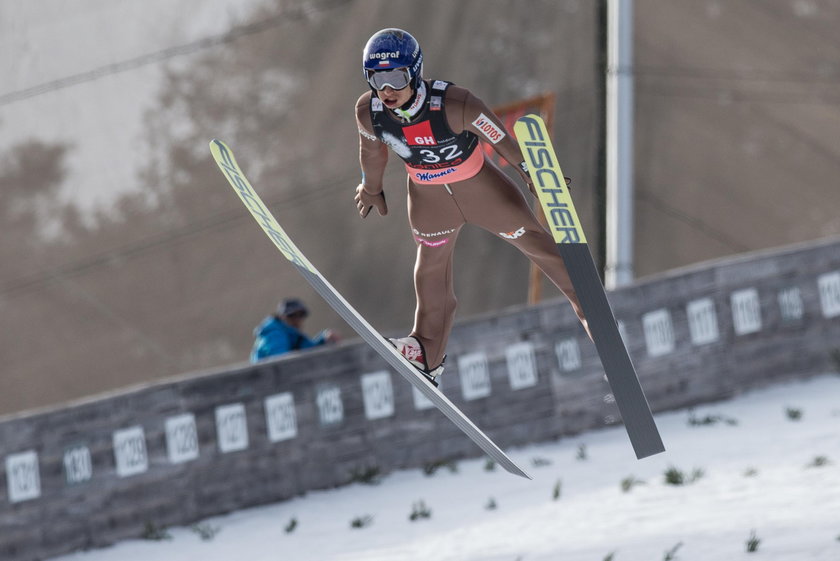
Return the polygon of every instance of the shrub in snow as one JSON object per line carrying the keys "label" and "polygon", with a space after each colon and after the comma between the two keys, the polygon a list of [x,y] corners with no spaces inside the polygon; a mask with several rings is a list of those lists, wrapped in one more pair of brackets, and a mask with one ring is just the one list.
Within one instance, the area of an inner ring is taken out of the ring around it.
{"label": "shrub in snow", "polygon": [[632,490],[633,487],[646,484],[645,481],[638,479],[631,475],[625,478],[621,482],[621,487],[622,491],[626,493]]}
{"label": "shrub in snow", "polygon": [[666,471],[664,475],[665,479],[665,483],[671,485],[681,485],[685,484],[685,476],[683,472],[674,466],[670,466]]}
{"label": "shrub in snow", "polygon": [[562,489],[562,480],[558,480],[555,485],[553,489],[552,497],[555,501],[559,499],[561,495]]}
{"label": "shrub in snow", "polygon": [[426,463],[423,468],[424,475],[430,476],[434,475],[440,468],[445,467],[449,468],[450,472],[454,473],[458,473],[458,468],[456,462],[453,460],[439,460],[427,463]]}
{"label": "shrub in snow", "polygon": [[746,551],[750,553],[757,551],[761,540],[757,538],[755,530],[752,530],[750,536],[746,542]]}
{"label": "shrub in snow", "polygon": [[362,515],[364,516],[357,517],[352,520],[350,524],[351,528],[358,529],[366,527],[372,524],[373,518],[371,515]]}
{"label": "shrub in snow", "polygon": [[695,467],[690,476],[686,476],[684,472],[673,466],[670,466],[664,474],[665,483],[670,485],[679,486],[694,483],[705,475],[704,470]]}
{"label": "shrub in snow", "polygon": [[411,512],[409,516],[409,520],[413,522],[420,519],[426,519],[431,518],[431,511],[426,505],[424,501],[421,500],[413,504]]}
{"label": "shrub in snow", "polygon": [[144,531],[141,537],[146,540],[156,541],[171,540],[172,537],[165,527],[160,527],[151,521],[147,521],[144,527]]}
{"label": "shrub in snow", "polygon": [[356,482],[369,485],[378,485],[382,481],[382,476],[380,468],[376,466],[366,467],[356,468],[351,471],[349,484],[350,483]]}
{"label": "shrub in snow", "polygon": [[284,529],[286,533],[292,533],[296,528],[298,524],[298,523],[297,519],[293,517],[285,527]]}
{"label": "shrub in snow", "polygon": [[810,464],[806,465],[807,468],[823,467],[831,464],[831,461],[825,456],[820,455],[815,457]]}
{"label": "shrub in snow", "polygon": [[217,526],[215,527],[209,524],[196,524],[191,526],[191,530],[195,533],[204,541],[209,541],[213,539],[221,530],[221,528]]}
{"label": "shrub in snow", "polygon": [[737,419],[720,415],[707,415],[704,417],[696,417],[692,411],[689,412],[688,426],[697,426],[714,425],[721,422],[731,426],[739,425]]}
{"label": "shrub in snow", "polygon": [[544,467],[552,465],[552,461],[549,459],[540,457],[536,457],[532,459],[532,464],[535,468]]}
{"label": "shrub in snow", "polygon": [[786,414],[789,420],[793,421],[797,421],[801,420],[803,413],[801,409],[788,407],[786,410]]}

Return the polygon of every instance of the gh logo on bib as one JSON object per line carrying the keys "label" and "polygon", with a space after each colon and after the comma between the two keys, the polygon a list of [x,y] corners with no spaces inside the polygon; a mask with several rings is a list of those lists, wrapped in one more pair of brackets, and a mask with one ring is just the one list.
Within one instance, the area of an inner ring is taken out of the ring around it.
{"label": "gh logo on bib", "polygon": [[403,133],[406,139],[407,145],[424,146],[430,146],[437,145],[437,142],[431,130],[431,125],[429,121],[423,121],[423,122],[403,128]]}

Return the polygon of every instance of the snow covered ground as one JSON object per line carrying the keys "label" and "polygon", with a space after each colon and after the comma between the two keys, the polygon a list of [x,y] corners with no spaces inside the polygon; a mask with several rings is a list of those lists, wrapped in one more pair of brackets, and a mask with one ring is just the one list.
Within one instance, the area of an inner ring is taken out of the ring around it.
{"label": "snow covered ground", "polygon": [[[299,561],[479,561],[635,561],[668,559],[686,561],[840,561],[840,376],[824,376],[805,382],[791,383],[752,393],[731,401],[656,416],[668,452],[636,462],[622,427],[592,432],[556,442],[513,450],[511,456],[532,472],[534,482],[515,477],[500,470],[487,471],[485,459],[458,462],[456,473],[445,467],[428,477],[419,470],[392,473],[375,486],[358,484],[205,521],[193,528],[169,529],[170,541],[129,541],[110,548],[62,557],[63,561],[145,561],[153,558],[174,561],[286,560]],[[665,483],[665,472],[673,466],[690,480],[697,469],[703,475],[684,486]],[[409,521],[414,504],[423,501],[432,516]],[[351,520],[371,516],[373,522],[362,528],[351,528]],[[219,532],[211,540],[202,540],[196,529]],[[622,491],[622,481],[630,477],[643,482]],[[752,535],[758,540],[756,552],[745,551]],[[293,518],[298,523],[292,533],[285,530]]]}

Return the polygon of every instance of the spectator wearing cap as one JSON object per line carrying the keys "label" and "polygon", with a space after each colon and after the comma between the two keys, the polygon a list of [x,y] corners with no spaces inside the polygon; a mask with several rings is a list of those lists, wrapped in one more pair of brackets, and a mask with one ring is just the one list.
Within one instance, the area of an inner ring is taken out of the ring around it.
{"label": "spectator wearing cap", "polygon": [[283,301],[278,307],[276,314],[267,317],[254,329],[255,340],[250,357],[252,363],[266,358],[283,354],[292,351],[309,348],[337,341],[336,335],[329,329],[323,331],[313,338],[309,338],[303,331],[303,324],[308,314],[308,310],[301,300],[294,298],[290,298]]}

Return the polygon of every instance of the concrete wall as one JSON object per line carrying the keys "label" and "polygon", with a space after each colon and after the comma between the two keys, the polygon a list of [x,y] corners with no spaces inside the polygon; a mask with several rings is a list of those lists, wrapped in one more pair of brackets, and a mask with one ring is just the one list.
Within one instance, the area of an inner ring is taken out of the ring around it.
{"label": "concrete wall", "polygon": [[[235,509],[285,499],[306,491],[347,483],[353,471],[377,466],[384,472],[442,460],[478,456],[481,452],[438,412],[426,409],[410,387],[364,344],[349,342],[336,348],[317,350],[259,364],[176,379],[61,408],[0,419],[0,558],[10,561],[32,560],[141,535],[146,521],[160,526],[182,524]],[[669,273],[611,294],[611,299],[652,408],[657,411],[722,398],[778,379],[827,372],[837,367],[830,353],[840,345],[840,238],[813,244],[750,255]],[[617,422],[620,417],[602,375],[598,358],[565,302],[557,301],[473,319],[456,325],[441,389],[503,447],[537,442]],[[636,461],[628,441],[626,462]]]}

